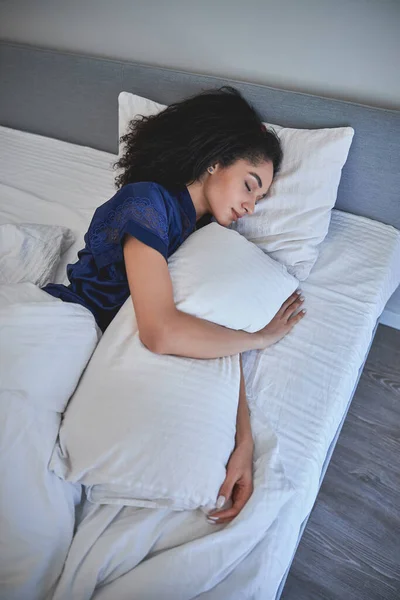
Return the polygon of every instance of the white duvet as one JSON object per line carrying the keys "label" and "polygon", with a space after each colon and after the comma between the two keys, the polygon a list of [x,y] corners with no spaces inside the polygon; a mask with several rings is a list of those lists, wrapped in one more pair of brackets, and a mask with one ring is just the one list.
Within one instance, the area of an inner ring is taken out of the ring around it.
{"label": "white duvet", "polygon": [[62,481],[46,468],[57,437],[61,415],[98,341],[99,331],[91,314],[81,306],[65,303],[50,296],[31,283],[20,283],[0,286],[0,558],[0,597],[5,600],[41,600],[51,593],[62,569],[72,537],[75,524],[75,506],[80,500],[82,488]]}

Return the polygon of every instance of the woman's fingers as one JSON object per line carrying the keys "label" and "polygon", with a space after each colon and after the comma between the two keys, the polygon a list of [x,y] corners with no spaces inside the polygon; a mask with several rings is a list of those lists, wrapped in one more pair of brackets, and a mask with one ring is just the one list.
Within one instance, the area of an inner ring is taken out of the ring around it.
{"label": "woman's fingers", "polygon": [[284,318],[289,319],[293,314],[295,312],[300,308],[304,301],[304,297],[300,296],[291,302],[291,303],[286,309],[284,313]]}
{"label": "woman's fingers", "polygon": [[228,469],[226,477],[219,491],[217,501],[217,510],[223,506],[231,497],[233,489],[235,485],[237,478],[231,473],[229,469]]}
{"label": "woman's fingers", "polygon": [[207,517],[208,521],[210,521],[214,524],[220,524],[228,522],[238,515],[241,509],[235,508],[233,506],[229,509],[227,509],[218,513],[218,516],[213,514]]}
{"label": "woman's fingers", "polygon": [[296,314],[297,315],[293,315],[288,319],[288,323],[294,326],[297,322],[298,322],[304,317],[306,313],[306,309],[303,309],[303,310]]}
{"label": "woman's fingers", "polygon": [[296,290],[282,305],[279,312],[282,314],[284,314],[286,310],[292,303],[298,299],[301,294],[301,292],[300,290]]}
{"label": "woman's fingers", "polygon": [[279,312],[280,312],[284,313],[288,307],[292,304],[292,302],[298,298],[298,294],[297,291],[296,291],[284,302],[279,310]]}
{"label": "woman's fingers", "polygon": [[247,485],[238,485],[233,492],[233,503],[232,507],[226,509],[211,512],[208,516],[209,521],[216,524],[223,524],[229,522],[238,515],[249,499],[253,491],[253,486],[251,482]]}

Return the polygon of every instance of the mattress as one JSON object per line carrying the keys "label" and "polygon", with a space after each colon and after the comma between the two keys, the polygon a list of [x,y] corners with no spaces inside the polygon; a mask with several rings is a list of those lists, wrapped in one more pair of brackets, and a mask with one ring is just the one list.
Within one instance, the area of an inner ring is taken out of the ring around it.
{"label": "mattress", "polygon": [[[218,565],[210,565],[209,589],[201,594],[201,598],[215,600],[250,598],[268,600],[274,598],[296,547],[301,526],[311,509],[315,500],[325,459],[347,407],[361,366],[365,359],[377,320],[390,296],[400,281],[400,231],[378,222],[333,209],[329,233],[320,248],[320,256],[308,280],[301,285],[306,299],[307,316],[279,343],[261,352],[249,352],[244,357],[246,384],[252,416],[274,430],[279,440],[280,457],[295,491],[261,542],[233,569],[227,569],[223,580],[216,585],[212,577]],[[95,208],[114,194],[112,164],[117,158],[107,153],[0,127],[0,222],[30,222],[66,225],[76,234],[76,243],[62,258],[56,281],[65,281],[65,264],[75,261],[77,252],[83,245],[83,237]],[[154,574],[159,573],[160,555],[167,563],[172,552],[178,564],[187,556],[187,547],[192,552],[198,536],[192,514],[149,513],[141,509],[86,506],[80,526],[87,524],[89,535],[76,537],[72,544],[59,597],[128,598],[131,590],[149,589],[150,584],[163,586]],[[143,542],[150,548],[140,569],[131,557],[131,548]],[[153,575],[152,580],[143,577],[145,570]],[[193,596],[178,595],[170,597],[194,597],[198,595],[193,588]],[[74,586],[83,584],[77,596]],[[94,587],[104,585],[95,592]]]}

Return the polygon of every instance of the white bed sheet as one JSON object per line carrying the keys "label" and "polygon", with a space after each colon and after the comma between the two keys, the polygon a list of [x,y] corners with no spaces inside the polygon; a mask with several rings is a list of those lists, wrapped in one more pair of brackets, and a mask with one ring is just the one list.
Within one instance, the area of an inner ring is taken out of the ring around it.
{"label": "white bed sheet", "polygon": [[[203,599],[221,600],[241,598],[273,599],[292,556],[301,524],[312,508],[318,490],[319,478],[327,451],[339,425],[368,347],[375,323],[388,299],[400,281],[400,233],[390,226],[333,210],[332,222],[318,261],[308,280],[301,285],[306,297],[307,317],[280,343],[262,352],[248,353],[245,358],[245,369],[250,405],[254,420],[274,429],[279,440],[280,456],[296,491],[265,536],[244,560],[224,566],[225,552],[222,544],[219,563],[203,564],[199,566],[209,574],[207,585],[198,586],[195,575],[199,565],[194,562],[200,545],[213,547],[215,540],[198,520],[195,513],[175,513],[142,509],[86,506],[78,534],[72,544],[57,598],[90,598],[95,585],[102,585],[94,594],[95,598],[130,598],[133,589],[137,598],[190,598],[198,596],[200,589],[210,589],[199,596]],[[83,242],[83,236],[95,208],[114,194],[111,164],[116,157],[105,153],[0,127],[0,222],[22,222],[55,223],[69,226],[77,234],[77,242],[64,258],[57,280],[62,281],[65,263],[73,261]],[[185,566],[193,571],[183,576]],[[217,584],[218,575],[226,578]]]}
{"label": "white bed sheet", "polygon": [[117,156],[92,149],[0,126],[0,224],[9,223],[37,223],[62,225],[71,229],[75,235],[76,241],[62,257],[56,276],[55,283],[66,283],[66,264],[76,261],[78,251],[84,247],[84,236],[96,208],[115,194],[113,163],[117,160]]}

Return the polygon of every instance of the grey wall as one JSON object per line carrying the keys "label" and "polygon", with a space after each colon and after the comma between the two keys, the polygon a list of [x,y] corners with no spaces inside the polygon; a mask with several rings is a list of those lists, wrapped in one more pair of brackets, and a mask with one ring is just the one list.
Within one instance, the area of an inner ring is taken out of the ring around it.
{"label": "grey wall", "polygon": [[400,54],[400,0],[0,0],[0,39],[82,53],[164,66],[201,73],[224,76],[390,108],[400,108],[400,79],[398,66]]}

